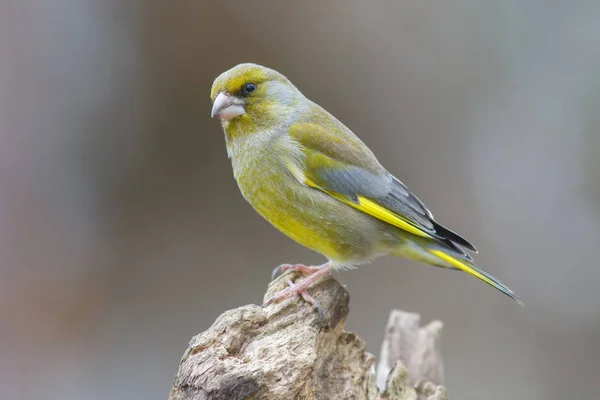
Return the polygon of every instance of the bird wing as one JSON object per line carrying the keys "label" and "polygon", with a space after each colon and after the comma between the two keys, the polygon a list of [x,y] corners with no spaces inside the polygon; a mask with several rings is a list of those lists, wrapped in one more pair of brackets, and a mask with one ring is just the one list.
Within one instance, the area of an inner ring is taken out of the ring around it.
{"label": "bird wing", "polygon": [[[355,136],[349,131],[333,124],[326,128],[339,128],[331,131],[319,125],[306,123],[292,126],[289,136],[298,151],[302,153],[300,157],[294,157],[285,160],[291,174],[302,183],[326,194],[354,208],[412,234],[425,238],[441,247],[427,246],[422,248],[448,265],[432,263],[432,265],[464,271],[494,287],[523,305],[518,296],[498,280],[472,263],[472,258],[463,248],[469,249],[476,252],[475,247],[462,237],[438,224],[422,202],[407,189],[402,183],[383,168],[369,149]],[[335,132],[335,137],[329,132]]]}
{"label": "bird wing", "polygon": [[476,251],[468,241],[437,223],[428,209],[406,186],[381,166],[373,154],[363,142],[341,125],[335,126],[335,134],[319,125],[308,123],[294,124],[290,130],[290,137],[298,143],[304,157],[302,164],[288,159],[288,167],[293,175],[303,184],[322,191],[334,198],[356,209],[417,236],[434,240],[469,258],[457,245]]}

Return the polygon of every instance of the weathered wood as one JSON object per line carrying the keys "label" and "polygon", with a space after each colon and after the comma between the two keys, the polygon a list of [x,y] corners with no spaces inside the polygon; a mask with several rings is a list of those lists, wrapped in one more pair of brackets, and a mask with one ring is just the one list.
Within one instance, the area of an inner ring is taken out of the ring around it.
{"label": "weathered wood", "polygon": [[392,310],[388,322],[377,369],[377,382],[379,386],[383,387],[390,372],[397,361],[401,361],[408,371],[407,379],[409,384],[417,386],[423,381],[429,381],[441,386],[444,382],[444,371],[440,348],[440,335],[443,324],[439,321],[433,321],[424,327],[420,327],[420,314],[410,313],[398,310]]}
{"label": "weathered wood", "polygon": [[[439,329],[424,328],[426,332],[435,332],[434,336],[413,332],[414,328],[420,329],[413,313],[411,323],[403,324],[412,331],[399,334],[402,328],[390,321],[409,321],[398,311],[393,311],[388,327],[386,360],[384,366],[388,366],[387,389],[382,392],[377,388],[374,369],[375,357],[366,351],[365,343],[355,334],[344,331],[344,324],[349,312],[349,294],[334,278],[329,278],[310,288],[310,292],[322,305],[325,311],[323,321],[318,321],[318,315],[310,305],[296,298],[263,308],[257,305],[249,305],[224,312],[209,329],[193,338],[181,361],[169,399],[174,400],[226,400],[259,399],[269,400],[298,399],[440,400],[445,399],[444,390],[440,385],[443,374],[437,343]],[[285,280],[281,277],[269,285],[265,299],[285,287]],[[395,340],[411,340],[414,349]],[[411,369],[407,372],[402,363],[407,362]],[[435,383],[423,381],[433,378]]]}

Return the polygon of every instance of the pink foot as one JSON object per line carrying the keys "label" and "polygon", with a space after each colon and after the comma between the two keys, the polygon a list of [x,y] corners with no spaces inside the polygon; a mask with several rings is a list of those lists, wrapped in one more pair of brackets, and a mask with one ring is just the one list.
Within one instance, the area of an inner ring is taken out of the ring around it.
{"label": "pink foot", "polygon": [[272,281],[275,277],[288,271],[296,271],[300,272],[304,276],[308,276],[315,272],[321,268],[321,266],[308,266],[301,264],[281,264],[273,270],[271,276]]}
{"label": "pink foot", "polygon": [[277,268],[288,270],[292,269],[300,271],[304,276],[304,272],[309,272],[308,277],[301,282],[297,283],[293,283],[290,279],[286,279],[289,286],[265,301],[264,306],[290,298],[296,295],[301,295],[303,299],[317,309],[319,316],[319,322],[323,317],[323,309],[319,302],[308,293],[307,288],[311,285],[321,280],[324,276],[328,275],[333,266],[329,262],[321,266],[315,267],[308,267],[303,265],[299,266],[290,266],[287,268],[281,266]]}

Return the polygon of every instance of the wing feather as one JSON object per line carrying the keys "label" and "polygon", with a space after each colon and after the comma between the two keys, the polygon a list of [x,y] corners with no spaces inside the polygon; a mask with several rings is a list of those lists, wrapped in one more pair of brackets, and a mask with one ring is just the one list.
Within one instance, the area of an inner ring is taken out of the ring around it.
{"label": "wing feather", "polygon": [[[432,214],[418,198],[400,181],[383,168],[369,149],[353,134],[347,130],[334,137],[318,125],[303,123],[291,127],[291,138],[297,142],[305,156],[301,166],[290,160],[286,162],[292,173],[304,184],[324,192],[336,199],[356,209],[417,236],[431,239],[471,259],[461,247],[476,251],[468,241],[437,223]],[[337,151],[333,151],[331,146],[337,147]]]}

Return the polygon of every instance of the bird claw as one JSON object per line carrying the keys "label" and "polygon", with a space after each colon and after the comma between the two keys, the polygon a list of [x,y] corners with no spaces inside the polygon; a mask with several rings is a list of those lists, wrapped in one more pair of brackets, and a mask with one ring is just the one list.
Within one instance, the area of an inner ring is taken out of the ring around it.
{"label": "bird claw", "polygon": [[303,289],[305,290],[298,292],[302,296],[303,300],[310,304],[317,310],[318,314],[318,321],[319,323],[323,321],[324,317],[324,312],[323,308],[318,300],[317,300],[308,293],[307,289]]}
{"label": "bird claw", "polygon": [[271,281],[281,274],[282,274],[294,265],[290,264],[281,264],[272,270],[271,277]]}
{"label": "bird claw", "polygon": [[271,274],[271,280],[274,280],[278,276],[288,271],[295,271],[299,272],[304,276],[310,275],[315,272],[321,268],[320,266],[308,266],[301,264],[282,264],[275,268],[274,268]]}
{"label": "bird claw", "polygon": [[289,286],[268,299],[264,302],[262,306],[265,307],[274,302],[278,302],[284,300],[293,296],[294,295],[300,295],[304,301],[310,304],[317,310],[318,314],[318,321],[321,322],[324,317],[324,311],[319,301],[312,296],[308,293],[307,286],[302,283],[296,284],[286,277],[286,281]]}
{"label": "bird claw", "polygon": [[274,276],[281,272],[285,272],[290,270],[299,272],[307,278],[299,283],[295,283],[289,278],[285,278],[289,286],[268,299],[263,303],[263,308],[274,302],[278,302],[296,295],[301,295],[304,301],[308,302],[318,311],[320,323],[323,319],[324,315],[324,310],[318,301],[308,293],[307,288],[311,285],[317,282],[330,273],[333,265],[329,262],[319,266],[307,266],[300,264],[291,265],[289,264],[283,264],[274,269],[273,274]]}

